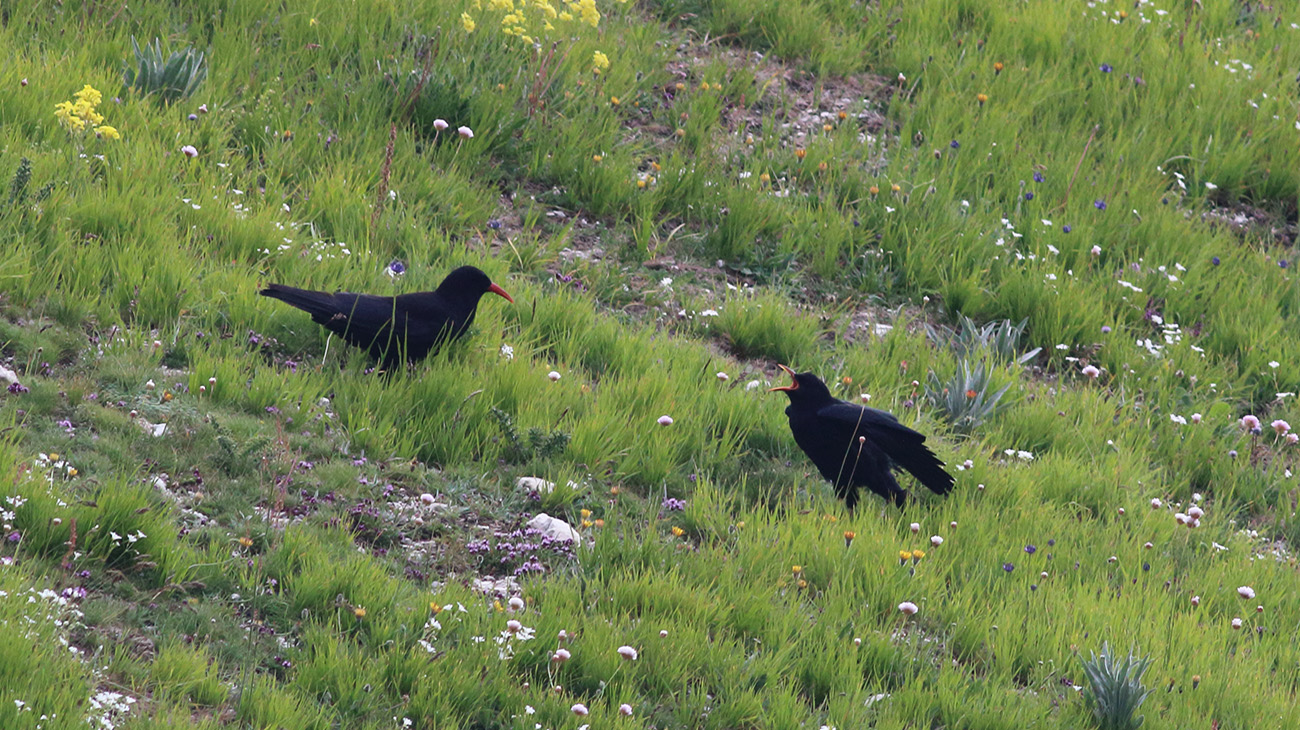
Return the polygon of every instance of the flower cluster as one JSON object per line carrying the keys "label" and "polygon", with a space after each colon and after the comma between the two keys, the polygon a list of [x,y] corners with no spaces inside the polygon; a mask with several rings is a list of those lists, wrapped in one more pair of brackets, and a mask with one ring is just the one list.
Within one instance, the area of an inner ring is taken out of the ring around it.
{"label": "flower cluster", "polygon": [[[581,25],[597,28],[602,16],[594,0],[559,0],[555,3],[549,0],[474,0],[473,11],[484,11],[484,4],[488,13],[503,13],[499,21],[502,32],[507,35],[517,37],[529,45],[540,43],[542,38],[567,26],[569,35]],[[466,11],[460,18],[461,24],[466,33],[472,33],[478,28],[478,19]],[[599,72],[604,54],[597,53],[594,70]]]}
{"label": "flower cluster", "polygon": [[541,558],[573,559],[573,540],[554,538],[532,527],[510,531],[496,531],[493,539],[486,538],[469,542],[465,545],[469,553],[497,563],[501,568],[511,570],[516,577],[529,573],[542,573],[548,571]]}
{"label": "flower cluster", "polygon": [[103,124],[104,116],[98,112],[97,108],[102,101],[102,93],[87,84],[79,91],[74,94],[74,101],[64,101],[55,105],[55,116],[63,126],[74,132],[84,131],[88,126],[93,128],[96,135],[105,139],[116,140],[122,137],[116,128]]}

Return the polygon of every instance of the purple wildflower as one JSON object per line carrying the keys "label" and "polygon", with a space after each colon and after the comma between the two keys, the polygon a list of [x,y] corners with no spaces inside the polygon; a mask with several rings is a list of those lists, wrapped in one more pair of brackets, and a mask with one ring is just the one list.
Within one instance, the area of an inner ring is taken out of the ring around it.
{"label": "purple wildflower", "polygon": [[676,511],[683,511],[687,504],[684,500],[680,500],[675,498],[670,497],[663,500],[661,505],[662,509],[669,512]]}
{"label": "purple wildflower", "polygon": [[1005,572],[1010,573],[1014,570],[1014,564],[1010,562],[1007,562],[1002,565],[1002,568]]}
{"label": "purple wildflower", "polygon": [[493,230],[499,230],[502,226],[502,222],[498,219],[492,219],[488,221],[488,227]]}
{"label": "purple wildflower", "polygon": [[1034,194],[1031,190],[1031,192],[1026,192],[1024,195],[1024,199],[1027,201],[1032,201],[1034,198]]}
{"label": "purple wildflower", "polygon": [[1036,170],[1033,174],[1033,179],[1035,183],[1040,183],[1044,182],[1044,177],[1042,173]]}
{"label": "purple wildflower", "polygon": [[9,385],[7,389],[10,394],[16,394],[27,393],[30,389],[19,382],[15,381]]}
{"label": "purple wildflower", "polygon": [[1220,265],[1220,259],[1218,256],[1214,256],[1211,260],[1212,265],[1216,266]]}
{"label": "purple wildflower", "polygon": [[1036,552],[1037,549],[1035,545],[1029,544],[1024,547],[1024,551],[1028,554],[1032,554]]}
{"label": "purple wildflower", "polygon": [[1103,62],[1098,69],[1104,73],[1110,73],[1113,71],[1113,67],[1109,64]]}
{"label": "purple wildflower", "polygon": [[1099,210],[1103,211],[1107,209],[1107,203],[1102,199],[1096,199],[1094,202],[1094,207]]}
{"label": "purple wildflower", "polygon": [[955,139],[950,142],[950,148],[955,149],[953,150],[959,149],[960,145],[960,143]]}
{"label": "purple wildflower", "polygon": [[1070,233],[1072,229],[1070,225],[1066,224],[1062,228],[1063,233],[1067,233],[1066,234]]}

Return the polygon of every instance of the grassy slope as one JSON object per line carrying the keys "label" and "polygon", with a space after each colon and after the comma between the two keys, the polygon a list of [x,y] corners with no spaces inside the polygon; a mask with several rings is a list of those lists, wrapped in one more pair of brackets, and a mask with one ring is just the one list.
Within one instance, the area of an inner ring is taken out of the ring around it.
{"label": "grassy slope", "polygon": [[[1288,266],[1297,212],[1299,15],[1229,2],[1114,4],[745,0],[604,4],[598,28],[570,23],[540,57],[500,30],[501,11],[459,3],[212,1],[125,9],[75,2],[6,9],[0,37],[0,175],[32,160],[24,198],[0,197],[1,343],[27,391],[0,396],[7,474],[0,590],[0,643],[0,728],[81,727],[87,714],[122,727],[378,728],[634,726],[677,727],[1076,727],[1085,722],[1078,657],[1106,642],[1151,653],[1147,727],[1295,726],[1300,597],[1295,590],[1293,452],[1267,425],[1296,415],[1299,289]],[[968,461],[949,500],[847,517],[792,444],[778,396],[763,393],[777,360],[820,372],[848,399],[865,393],[928,433],[950,466]],[[411,372],[377,375],[295,311],[255,296],[261,281],[372,291],[426,290],[458,262],[475,262],[507,285],[518,305],[484,301],[474,335]],[[967,434],[951,428],[912,383],[955,372],[959,360],[914,326],[958,315],[1029,320],[1026,340],[1045,349],[1032,369],[998,365],[994,382],[1012,382],[1009,408]],[[210,77],[193,98],[168,106],[118,90],[132,34],[210,50]],[[100,110],[123,140],[68,133],[52,110],[88,82],[107,96]],[[577,557],[505,536],[538,510],[585,525]],[[522,582],[527,609],[510,616],[469,583],[540,563]],[[513,486],[525,474],[581,486],[528,496]],[[1194,531],[1174,523],[1197,491],[1206,513]],[[475,129],[472,141],[432,132],[436,116]],[[898,325],[881,339],[855,336],[861,318]],[[569,437],[563,452],[537,447],[528,430]],[[1263,418],[1265,434],[1254,438],[1236,423],[1247,412]],[[1210,225],[1240,213],[1256,214],[1264,226]],[[563,628],[571,660],[550,662]],[[926,557],[901,566],[897,552],[921,548]],[[392,281],[383,270],[397,258],[409,271]],[[428,76],[412,106],[414,69]],[[509,636],[511,617],[536,633]],[[592,74],[597,49],[612,63]]]}

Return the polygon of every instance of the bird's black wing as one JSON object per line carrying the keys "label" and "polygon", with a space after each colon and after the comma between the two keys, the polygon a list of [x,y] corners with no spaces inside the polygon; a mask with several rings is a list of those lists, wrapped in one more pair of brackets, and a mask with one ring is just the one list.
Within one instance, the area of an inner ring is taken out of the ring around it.
{"label": "bird's black wing", "polygon": [[854,427],[854,437],[862,436],[874,444],[897,465],[910,473],[925,486],[937,494],[946,495],[954,486],[954,478],[944,470],[944,463],[924,444],[925,436],[901,424],[893,415],[883,411],[839,401],[818,410],[818,417]]}

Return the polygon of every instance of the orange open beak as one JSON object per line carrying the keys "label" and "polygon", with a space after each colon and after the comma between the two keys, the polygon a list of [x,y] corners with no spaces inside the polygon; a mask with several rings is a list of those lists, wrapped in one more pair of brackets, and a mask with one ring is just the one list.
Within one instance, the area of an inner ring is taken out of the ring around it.
{"label": "orange open beak", "polygon": [[513,298],[503,289],[498,284],[493,283],[489,285],[488,291],[496,294],[504,298],[509,302],[514,303]]}
{"label": "orange open beak", "polygon": [[794,379],[795,373],[792,369],[784,365],[778,364],[779,368],[791,376],[792,380],[791,384],[787,386],[781,386],[770,388],[768,392],[777,391],[787,392],[796,390],[799,386],[798,381]]}

